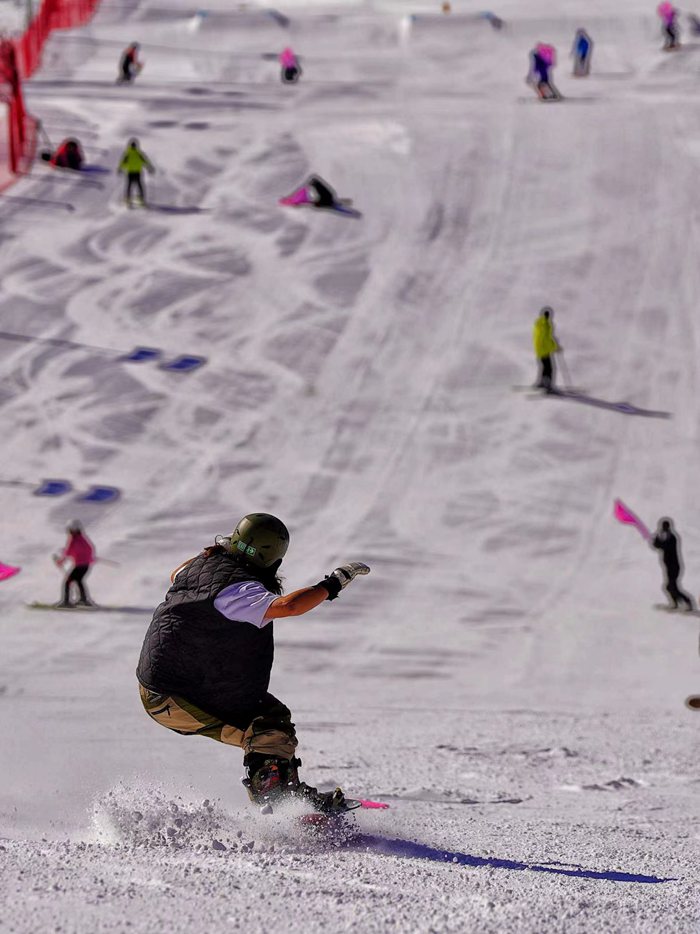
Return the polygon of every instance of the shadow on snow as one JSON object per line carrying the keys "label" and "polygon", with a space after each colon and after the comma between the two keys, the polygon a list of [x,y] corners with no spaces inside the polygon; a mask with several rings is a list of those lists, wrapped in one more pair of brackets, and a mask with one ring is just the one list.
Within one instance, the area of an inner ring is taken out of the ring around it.
{"label": "shadow on snow", "polygon": [[603,881],[637,883],[660,883],[675,881],[674,879],[616,871],[602,871],[588,870],[580,867],[560,868],[561,864],[539,865],[492,857],[488,858],[434,848],[417,842],[398,839],[392,839],[370,834],[362,834],[352,840],[351,847],[356,848],[366,848],[374,852],[397,857],[428,860],[443,863],[475,867],[490,867],[500,869],[548,873]]}
{"label": "shadow on snow", "polygon": [[183,215],[190,215],[195,214],[208,213],[211,209],[196,207],[198,206],[181,206],[153,203],[149,203],[148,208],[152,211],[156,211],[161,213]]}
{"label": "shadow on snow", "polygon": [[583,404],[605,409],[627,415],[661,418],[670,418],[671,414],[665,411],[647,410],[626,402],[611,402],[593,397],[577,391],[563,389],[559,389],[549,394],[547,398],[557,398],[566,399]]}

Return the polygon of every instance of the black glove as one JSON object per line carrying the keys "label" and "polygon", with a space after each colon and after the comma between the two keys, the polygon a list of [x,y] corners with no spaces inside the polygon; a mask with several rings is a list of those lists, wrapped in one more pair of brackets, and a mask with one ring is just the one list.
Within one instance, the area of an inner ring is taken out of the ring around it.
{"label": "black glove", "polygon": [[369,566],[361,562],[352,562],[343,566],[337,568],[329,575],[324,578],[317,586],[323,586],[328,592],[328,600],[336,599],[341,590],[345,588],[356,576],[369,574],[370,570]]}

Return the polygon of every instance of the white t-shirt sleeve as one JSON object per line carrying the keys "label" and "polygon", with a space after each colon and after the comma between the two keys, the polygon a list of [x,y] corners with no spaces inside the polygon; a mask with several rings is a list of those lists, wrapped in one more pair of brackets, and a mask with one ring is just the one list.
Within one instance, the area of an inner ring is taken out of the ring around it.
{"label": "white t-shirt sleeve", "polygon": [[271,620],[263,618],[267,609],[277,596],[266,589],[259,581],[244,581],[229,586],[222,590],[214,600],[214,606],[220,613],[228,619],[248,623],[260,628],[268,624]]}

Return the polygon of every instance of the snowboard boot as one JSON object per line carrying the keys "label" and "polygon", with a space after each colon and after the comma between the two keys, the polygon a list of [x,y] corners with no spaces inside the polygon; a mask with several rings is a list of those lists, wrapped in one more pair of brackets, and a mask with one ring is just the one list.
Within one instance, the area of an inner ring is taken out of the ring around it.
{"label": "snowboard boot", "polygon": [[314,809],[322,813],[339,813],[347,809],[344,795],[341,789],[337,788],[332,792],[321,792],[298,779],[298,767],[302,764],[299,758],[285,759],[268,757],[255,753],[249,753],[244,760],[246,775],[242,780],[252,802],[259,805],[263,813],[272,813],[272,805],[284,800],[299,799],[309,802]]}
{"label": "snowboard boot", "polygon": [[304,783],[300,782],[295,792],[295,796],[307,801],[311,804],[315,811],[325,814],[335,814],[342,813],[348,810],[346,799],[342,790],[338,787],[331,792],[320,792],[315,788]]}

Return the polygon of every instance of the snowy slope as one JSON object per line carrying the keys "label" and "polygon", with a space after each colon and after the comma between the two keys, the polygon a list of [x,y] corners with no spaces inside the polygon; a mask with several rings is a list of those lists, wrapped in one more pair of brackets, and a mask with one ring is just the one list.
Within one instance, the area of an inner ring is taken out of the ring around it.
{"label": "snowy slope", "polygon": [[[622,495],[649,525],[673,515],[682,536],[688,587],[697,592],[700,515],[695,486],[698,447],[697,190],[700,143],[696,44],[664,57],[652,4],[504,3],[505,30],[495,31],[466,1],[449,17],[397,4],[284,6],[288,28],[262,10],[213,3],[203,18],[186,4],[106,3],[89,28],[55,36],[26,98],[53,141],[76,134],[97,170],[77,180],[41,166],[0,200],[1,415],[7,443],[0,484],[4,518],[0,560],[23,565],[22,574],[0,585],[1,916],[8,930],[264,931],[283,920],[290,931],[697,931],[698,918],[697,725],[682,699],[700,687],[696,618],[662,614],[658,560],[634,532],[613,522],[612,500]],[[366,560],[373,574],[306,618],[279,623],[272,689],[295,711],[306,780],[389,801],[393,810],[356,819],[367,836],[346,847],[301,838],[292,817],[265,821],[245,804],[238,751],[160,731],[142,714],[133,673],[143,633],[172,568],[252,509],[277,513],[293,532],[285,570],[288,589],[309,584],[346,559]],[[89,580],[97,599],[135,612],[81,616],[30,611],[25,601],[58,598],[59,578],[50,560],[73,517],[83,519],[104,558]],[[533,381],[531,324],[542,304],[550,303],[579,399],[535,399],[514,390]],[[136,135],[156,165],[149,212],[126,212],[114,169],[128,137]],[[276,205],[311,170],[323,176],[364,215],[358,220]],[[539,106],[524,82],[528,51],[538,39],[558,46],[561,106]],[[123,495],[109,506],[31,495],[44,477],[118,487]],[[188,374],[118,359],[138,345],[206,357],[206,365]],[[578,24],[595,38],[594,74],[585,83],[569,77],[566,53]],[[147,68],[131,89],[114,85],[118,53],[132,39],[139,39]],[[294,88],[280,85],[275,55],[289,43],[301,57],[305,76]]]}
{"label": "snowy slope", "polygon": [[21,32],[25,21],[25,8],[24,4],[15,0],[0,0],[0,34],[17,34]]}

